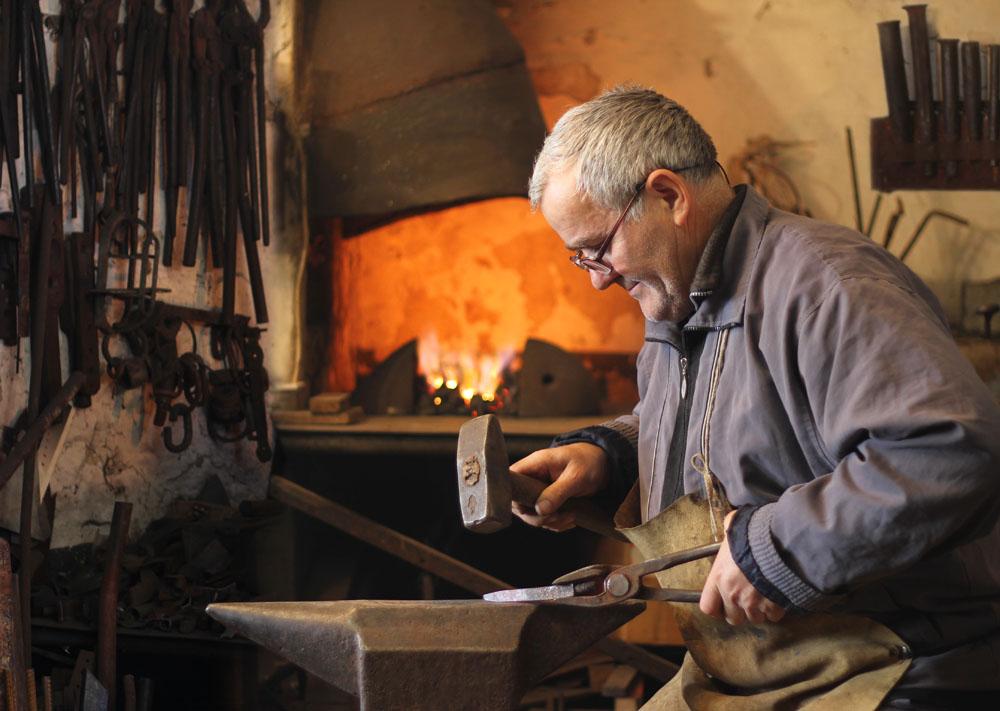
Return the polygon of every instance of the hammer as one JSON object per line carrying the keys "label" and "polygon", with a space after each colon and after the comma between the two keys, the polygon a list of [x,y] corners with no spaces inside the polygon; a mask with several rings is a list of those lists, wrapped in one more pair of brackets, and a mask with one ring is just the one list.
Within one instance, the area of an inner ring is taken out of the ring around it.
{"label": "hammer", "polygon": [[[480,533],[490,533],[509,527],[512,517],[510,502],[514,501],[533,508],[540,494],[546,487],[545,483],[534,478],[510,472],[505,440],[497,417],[491,413],[470,420],[460,427],[457,451],[457,469],[459,501],[465,528]],[[606,513],[590,501],[579,499],[570,499],[559,510],[573,513],[576,524],[598,534],[624,541],[628,540],[614,528]]]}

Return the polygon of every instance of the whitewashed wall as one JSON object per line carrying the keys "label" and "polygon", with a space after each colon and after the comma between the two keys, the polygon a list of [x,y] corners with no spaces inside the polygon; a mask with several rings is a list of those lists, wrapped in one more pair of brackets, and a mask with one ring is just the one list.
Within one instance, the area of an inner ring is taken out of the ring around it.
{"label": "whitewashed wall", "polygon": [[[869,186],[868,119],[887,115],[876,23],[897,18],[904,26],[904,45],[908,45],[904,2],[891,0],[623,0],[498,0],[497,6],[524,47],[549,122],[596,91],[622,83],[649,85],[685,105],[714,137],[723,159],[741,151],[749,138],[768,133],[774,139],[802,144],[787,151],[784,165],[801,188],[806,203],[818,218],[854,226],[854,215],[844,128],[853,128],[858,155],[865,215],[870,210],[875,195]],[[970,229],[934,222],[906,262],[933,287],[954,321],[958,316],[960,283],[965,279],[983,280],[1000,276],[1000,198],[996,192],[900,192],[906,211],[894,238],[897,254],[926,211],[936,208],[959,213],[972,221]],[[933,35],[1000,44],[1000,5],[994,0],[939,0],[927,6]],[[873,233],[880,237],[895,200],[886,200]]]}

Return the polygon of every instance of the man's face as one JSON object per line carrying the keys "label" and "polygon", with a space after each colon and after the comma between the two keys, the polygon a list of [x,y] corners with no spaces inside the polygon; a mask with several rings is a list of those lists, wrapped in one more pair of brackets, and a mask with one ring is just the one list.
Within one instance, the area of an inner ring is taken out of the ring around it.
{"label": "man's face", "polygon": [[[614,270],[606,276],[590,270],[591,284],[601,291],[615,284],[624,289],[638,302],[645,319],[652,321],[679,321],[687,317],[693,309],[689,296],[689,288],[698,257],[698,250],[681,224],[677,226],[674,212],[667,201],[651,190],[644,188],[639,198],[646,201],[642,218],[637,221],[626,221],[621,224],[602,260]],[[541,204],[541,212],[571,252],[581,251],[592,257],[619,215],[596,207],[585,197],[577,194],[574,170],[566,170],[552,176],[547,184]]]}

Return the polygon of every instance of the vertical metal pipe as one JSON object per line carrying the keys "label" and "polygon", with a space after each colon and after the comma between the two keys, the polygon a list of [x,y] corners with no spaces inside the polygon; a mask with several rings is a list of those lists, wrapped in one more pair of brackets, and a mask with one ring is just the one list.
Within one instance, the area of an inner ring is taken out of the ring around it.
{"label": "vertical metal pipe", "polygon": [[874,225],[880,210],[883,198],[883,193],[879,192],[877,195],[872,210],[865,228],[864,234],[869,237],[871,237]]}
{"label": "vertical metal pipe", "polygon": [[124,698],[123,705],[123,711],[137,711],[136,704],[136,687],[134,675],[127,674],[123,676],[123,694]]}
{"label": "vertical metal pipe", "polygon": [[846,135],[850,170],[852,186],[852,193],[855,217],[855,229],[859,232],[863,230],[862,217],[862,213],[860,201],[860,193],[856,165],[855,151],[852,131],[850,127],[845,127]]}
{"label": "vertical metal pipe", "polygon": [[97,677],[108,693],[108,711],[114,711],[117,686],[116,673],[117,604],[119,588],[119,574],[124,547],[127,539],[132,507],[131,503],[117,501],[115,505],[107,546],[107,552],[99,599],[97,639]]}
{"label": "vertical metal pipe", "polygon": [[911,115],[902,48],[900,21],[886,21],[878,24],[879,39],[889,116],[898,140],[904,142],[913,141],[913,123]]}
{"label": "vertical metal pipe", "polygon": [[21,618],[19,613],[17,576],[13,576],[10,546],[5,539],[0,538],[0,670],[7,672],[4,678],[6,707],[10,711],[22,711],[26,708],[25,669],[23,658],[23,646],[20,633]]}
{"label": "vertical metal pipe", "polygon": [[[950,143],[955,143],[959,140],[958,80],[958,53],[959,41],[954,39],[939,39],[941,63],[942,110],[943,119],[942,134],[944,140]],[[948,160],[945,165],[947,177],[954,177],[957,173],[957,163],[953,160]]]}
{"label": "vertical metal pipe", "polygon": [[26,672],[27,704],[28,711],[38,711],[37,700],[37,692],[35,674],[33,668],[29,668]]}
{"label": "vertical metal pipe", "polygon": [[976,42],[965,42],[961,44],[962,64],[963,92],[963,105],[967,139],[971,141],[979,141],[982,135],[982,118],[981,114],[982,96],[982,85],[980,44]]}
{"label": "vertical metal pipe", "polygon": [[151,711],[153,698],[153,684],[151,679],[146,677],[140,677],[137,692],[137,711]]}
{"label": "vertical metal pipe", "polygon": [[21,707],[19,707],[16,695],[16,685],[14,680],[14,676],[10,669],[3,669],[2,671],[4,686],[4,705],[5,711],[21,711]]}
{"label": "vertical metal pipe", "polygon": [[[911,45],[915,101],[915,141],[921,144],[931,144],[934,139],[933,101],[931,75],[930,51],[925,4],[903,6],[908,16]],[[927,162],[924,169],[925,175],[930,176],[935,173],[934,163]]]}
{"label": "vertical metal pipe", "polygon": [[19,29],[21,56],[21,82],[23,129],[23,168],[25,176],[25,182],[28,188],[25,204],[30,210],[34,197],[31,193],[34,185],[34,147],[33,132],[34,124],[33,113],[34,109],[33,84],[34,64],[32,54],[30,15],[30,10],[27,2],[21,2],[18,17],[20,21]]}
{"label": "vertical metal pipe", "polygon": [[[61,238],[62,207],[52,202],[44,190],[38,187],[36,196],[41,218],[39,226],[32,225],[32,238],[37,248],[34,270],[32,274],[30,304],[31,325],[30,342],[31,354],[27,408],[27,422],[34,422],[40,414],[43,389],[45,338],[50,319],[49,298],[52,290],[49,281],[52,272],[53,242]],[[25,649],[24,656],[26,667],[31,662],[31,596],[32,522],[34,507],[37,501],[36,452],[31,452],[24,460],[22,471],[21,505],[19,523],[21,562],[19,581],[21,594],[22,622],[21,633]],[[29,184],[24,191],[25,196],[37,191],[37,186]],[[30,124],[25,121],[25,131],[30,133]],[[32,154],[26,153],[25,160],[30,160]]]}
{"label": "vertical metal pipe", "polygon": [[[1000,139],[1000,44],[990,44],[988,50],[989,63],[988,84],[987,138],[994,142]],[[995,167],[999,164],[996,160],[992,160],[990,165]]]}

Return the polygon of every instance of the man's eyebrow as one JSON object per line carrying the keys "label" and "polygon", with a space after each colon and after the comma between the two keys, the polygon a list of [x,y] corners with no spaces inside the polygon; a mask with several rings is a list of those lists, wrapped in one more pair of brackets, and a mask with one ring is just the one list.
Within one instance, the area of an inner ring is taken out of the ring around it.
{"label": "man's eyebrow", "polygon": [[603,233],[597,233],[581,237],[565,245],[568,250],[573,251],[579,251],[586,248],[598,246],[607,235]]}

